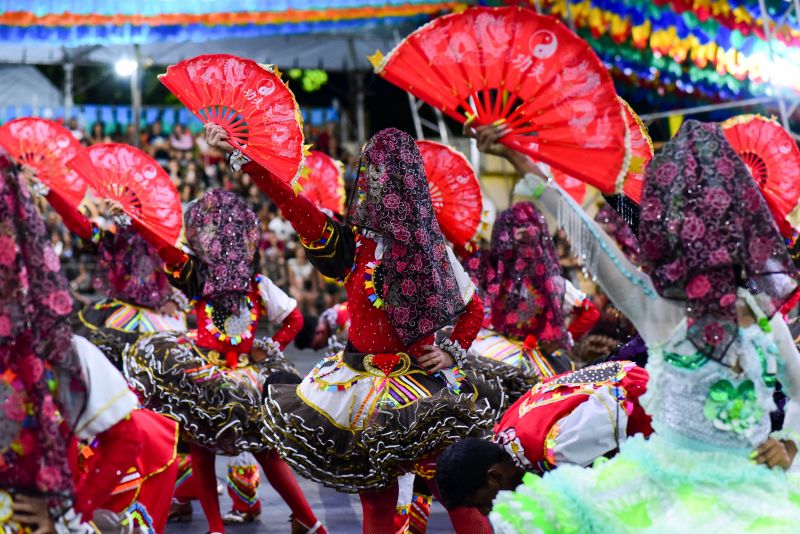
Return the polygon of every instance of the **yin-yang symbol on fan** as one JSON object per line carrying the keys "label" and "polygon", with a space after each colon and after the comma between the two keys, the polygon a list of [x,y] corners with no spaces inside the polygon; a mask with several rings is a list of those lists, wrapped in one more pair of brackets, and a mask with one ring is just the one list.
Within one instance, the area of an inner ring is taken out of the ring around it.
{"label": "yin-yang symbol on fan", "polygon": [[262,82],[257,88],[257,91],[260,96],[265,97],[270,95],[274,92],[276,88],[276,84],[273,80],[267,79]]}
{"label": "yin-yang symbol on fan", "polygon": [[532,55],[538,59],[547,59],[553,56],[558,47],[558,40],[553,32],[545,30],[541,30],[534,32],[529,42],[529,48]]}
{"label": "yin-yang symbol on fan", "polygon": [[157,171],[155,167],[151,165],[148,165],[143,168],[143,172],[142,173],[145,178],[149,180],[150,180],[156,177]]}

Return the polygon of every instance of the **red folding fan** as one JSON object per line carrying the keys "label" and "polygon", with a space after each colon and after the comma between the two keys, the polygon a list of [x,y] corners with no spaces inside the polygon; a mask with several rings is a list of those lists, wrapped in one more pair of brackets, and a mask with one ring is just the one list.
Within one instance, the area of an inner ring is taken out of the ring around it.
{"label": "red folding fan", "polygon": [[124,144],[112,143],[103,143],[90,146],[69,162],[69,166],[83,177],[92,188],[98,197],[114,200],[120,203],[126,214],[139,221],[171,245],[177,242],[182,225],[182,209],[180,197],[170,177],[157,162],[139,149]]}
{"label": "red folding fan", "polygon": [[549,171],[552,175],[555,182],[563,189],[580,205],[584,202],[587,189],[585,182],[569,176],[564,173],[559,169],[549,166]]}
{"label": "red folding fan", "polygon": [[28,117],[13,120],[0,127],[0,143],[19,164],[31,167],[36,172],[36,177],[48,187],[58,192],[72,205],[76,207],[81,203],[87,188],[86,182],[76,173],[67,167],[67,162],[84,148],[72,135],[70,131],[54,121]]}
{"label": "red folding fan", "polygon": [[322,209],[326,209],[336,214],[343,215],[345,208],[345,190],[343,168],[341,164],[323,152],[311,151],[309,156],[305,158],[304,164],[308,171],[303,173],[298,180],[304,195]]}
{"label": "red folding fan", "polygon": [[741,115],[725,121],[722,126],[728,141],[743,161],[760,188],[782,234],[788,238],[792,236],[792,227],[800,229],[800,210],[797,203],[800,198],[800,151],[791,135],[777,122],[758,115]]}
{"label": "red folding fan", "polygon": [[462,246],[474,238],[480,229],[483,206],[482,190],[474,171],[468,160],[460,153],[445,145],[430,141],[416,141],[423,159],[432,203],[442,232],[447,240],[457,247]]}
{"label": "red folding fan", "polygon": [[539,15],[527,8],[509,7],[492,8],[474,7],[459,13],[439,17],[408,36],[385,58],[378,52],[370,58],[379,75],[462,123],[471,119],[475,125],[504,124],[510,131],[500,142],[537,160],[545,162],[608,193],[621,189],[629,158],[625,142],[626,129],[610,74],[588,44],[571,32],[556,18]]}
{"label": "red folding fan", "polygon": [[648,130],[639,117],[625,100],[619,98],[626,119],[626,123],[630,134],[630,142],[632,154],[630,166],[624,182],[623,191],[625,195],[638,204],[641,199],[644,183],[644,175],[646,166],[653,157],[654,149]]}
{"label": "red folding fan", "polygon": [[294,95],[271,67],[262,66],[251,60],[225,54],[196,56],[169,67],[166,73],[159,76],[160,81],[189,109],[204,123],[216,123],[224,127],[229,136],[229,142],[236,148],[277,176],[287,181],[296,181],[299,177],[304,151],[302,121]]}

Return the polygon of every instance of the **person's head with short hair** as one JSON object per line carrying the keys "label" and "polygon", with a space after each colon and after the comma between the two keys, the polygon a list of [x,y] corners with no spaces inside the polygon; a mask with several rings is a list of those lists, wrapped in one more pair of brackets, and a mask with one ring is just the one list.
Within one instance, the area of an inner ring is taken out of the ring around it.
{"label": "person's head with short hair", "polygon": [[515,465],[511,457],[502,446],[487,440],[476,438],[468,438],[445,448],[437,458],[435,481],[441,495],[442,503],[447,509],[463,507],[472,507],[478,509],[481,514],[488,516],[492,509],[494,499],[500,490],[513,490],[521,483],[524,471]]}

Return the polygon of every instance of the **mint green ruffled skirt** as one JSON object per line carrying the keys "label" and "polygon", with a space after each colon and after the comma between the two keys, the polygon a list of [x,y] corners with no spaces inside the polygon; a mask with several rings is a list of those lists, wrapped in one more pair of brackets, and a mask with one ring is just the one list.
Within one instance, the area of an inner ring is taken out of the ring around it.
{"label": "mint green ruffled skirt", "polygon": [[526,475],[523,484],[515,492],[501,492],[495,501],[491,520],[497,534],[523,533],[527,534],[630,533],[643,534],[765,533],[786,534],[800,532],[800,475],[753,464],[745,455],[687,449],[654,435],[647,442],[639,435],[623,443],[620,454],[610,460],[600,459],[592,469],[566,465],[541,477]]}

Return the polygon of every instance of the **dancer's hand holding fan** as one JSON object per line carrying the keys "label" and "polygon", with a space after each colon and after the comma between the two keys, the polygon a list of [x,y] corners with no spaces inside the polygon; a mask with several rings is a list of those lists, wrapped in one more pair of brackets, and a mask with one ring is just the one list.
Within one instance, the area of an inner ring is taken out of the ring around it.
{"label": "dancer's hand holding fan", "polygon": [[86,182],[67,166],[67,162],[80,152],[83,148],[67,129],[54,121],[28,117],[13,120],[0,127],[0,143],[19,164],[33,170],[36,178],[47,187],[56,191],[73,207],[77,207],[83,199],[87,188]]}
{"label": "dancer's hand holding fan", "polygon": [[469,162],[462,154],[443,144],[425,140],[416,142],[423,159],[432,202],[440,228],[446,239],[452,243],[454,247],[463,247],[478,234],[482,222],[483,200],[480,185],[473,169]]}
{"label": "dancer's hand holding fan", "polygon": [[301,175],[298,181],[304,195],[321,209],[329,211],[334,214],[341,215],[345,214],[345,197],[346,197],[343,165],[321,151],[310,151],[304,162],[306,169]]}
{"label": "dancer's hand holding fan", "polygon": [[529,9],[513,7],[489,8],[476,7],[438,18],[409,35],[385,59],[379,52],[371,58],[378,74],[458,121],[479,126],[503,124],[507,130],[500,142],[539,161],[544,162],[607,193],[618,192],[630,165],[630,148],[625,122],[610,75],[588,44],[571,32],[556,18],[539,15]]}
{"label": "dancer's hand holding fan", "polygon": [[169,67],[165,74],[159,75],[159,80],[192,112],[204,123],[216,123],[227,131],[229,143],[276,176],[294,184],[299,179],[304,153],[302,119],[293,94],[281,80],[279,74],[269,66],[262,66],[251,60],[225,54],[196,56]]}
{"label": "dancer's hand holding fan", "polygon": [[790,239],[794,230],[800,229],[800,150],[791,135],[776,121],[757,115],[741,115],[727,120],[721,125],[728,141],[743,161],[761,190],[783,236]]}
{"label": "dancer's hand holding fan", "polygon": [[156,161],[139,149],[127,145],[115,143],[103,143],[94,145],[84,150],[69,162],[69,166],[85,179],[98,197],[117,202],[128,216],[166,244],[173,245],[177,242],[182,226],[182,209],[180,197],[170,177]]}

